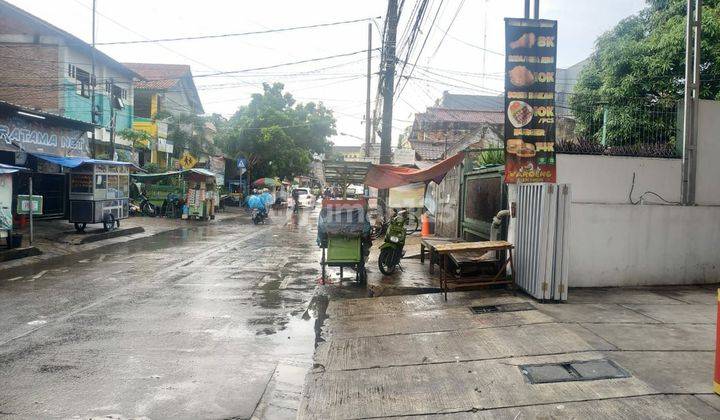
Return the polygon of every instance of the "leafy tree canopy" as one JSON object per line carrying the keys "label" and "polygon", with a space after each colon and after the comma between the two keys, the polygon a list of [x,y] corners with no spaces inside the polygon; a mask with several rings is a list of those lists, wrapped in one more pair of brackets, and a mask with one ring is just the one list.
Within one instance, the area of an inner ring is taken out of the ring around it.
{"label": "leafy tree canopy", "polygon": [[[594,52],[587,65],[581,73],[570,102],[578,122],[578,132],[582,137],[597,138],[602,127],[603,108],[607,106],[610,110],[607,129],[610,142],[673,141],[675,134],[675,119],[664,114],[683,98],[685,59],[685,29],[687,0],[648,0],[646,8],[637,14],[624,19],[612,29],[598,38]],[[701,97],[707,99],[720,99],[720,5],[720,0],[705,0],[702,12],[703,37],[701,47]]]}
{"label": "leafy tree canopy", "polygon": [[269,177],[290,177],[306,173],[313,154],[325,153],[332,146],[328,139],[336,133],[333,113],[321,103],[297,103],[290,93],[284,92],[284,85],[280,83],[269,84],[263,83],[263,93],[254,94],[249,104],[241,107],[222,127],[215,143],[221,147],[227,156],[235,158],[243,157],[248,160],[252,178]]}

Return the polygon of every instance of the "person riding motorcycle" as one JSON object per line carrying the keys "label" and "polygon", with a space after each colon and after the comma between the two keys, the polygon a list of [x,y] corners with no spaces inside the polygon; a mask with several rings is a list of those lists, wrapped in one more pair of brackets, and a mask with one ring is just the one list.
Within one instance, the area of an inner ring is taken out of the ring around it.
{"label": "person riding motorcycle", "polygon": [[257,190],[253,190],[252,194],[248,197],[247,204],[249,209],[253,210],[257,210],[263,217],[267,217],[267,210],[265,202],[260,195],[259,196]]}
{"label": "person riding motorcycle", "polygon": [[273,196],[266,187],[260,196],[266,207],[267,208],[269,208],[274,202],[275,201]]}

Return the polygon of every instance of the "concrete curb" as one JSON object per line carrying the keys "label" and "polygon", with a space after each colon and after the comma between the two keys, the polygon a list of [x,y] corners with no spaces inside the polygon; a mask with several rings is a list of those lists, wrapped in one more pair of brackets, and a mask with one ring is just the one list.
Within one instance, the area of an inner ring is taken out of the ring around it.
{"label": "concrete curb", "polygon": [[130,228],[113,230],[107,232],[103,232],[95,234],[91,234],[87,236],[83,237],[77,242],[73,241],[73,244],[85,244],[118,237],[124,236],[128,236],[134,234],[140,233],[144,233],[145,229],[141,226],[135,226]]}
{"label": "concrete curb", "polygon": [[30,247],[20,248],[15,248],[0,252],[0,262],[10,261],[31,256],[41,255],[42,253],[37,247],[31,246]]}

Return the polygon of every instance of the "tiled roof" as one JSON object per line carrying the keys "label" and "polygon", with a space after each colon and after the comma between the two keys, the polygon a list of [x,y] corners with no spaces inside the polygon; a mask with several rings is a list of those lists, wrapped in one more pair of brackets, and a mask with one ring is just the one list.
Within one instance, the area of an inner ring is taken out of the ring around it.
{"label": "tiled roof", "polygon": [[479,111],[469,110],[451,109],[436,107],[431,107],[424,113],[420,113],[416,114],[416,123],[458,122],[464,123],[491,124],[504,124],[504,114],[502,110],[498,111]]}
{"label": "tiled roof", "polygon": [[451,147],[454,142],[446,144],[445,142],[430,142],[411,140],[410,142],[413,149],[416,153],[420,160],[436,160],[442,158],[447,148]]}
{"label": "tiled roof", "polygon": [[136,63],[123,63],[124,65],[148,80],[135,82],[135,88],[140,89],[165,90],[173,87],[184,77],[192,77],[190,65],[168,64]]}

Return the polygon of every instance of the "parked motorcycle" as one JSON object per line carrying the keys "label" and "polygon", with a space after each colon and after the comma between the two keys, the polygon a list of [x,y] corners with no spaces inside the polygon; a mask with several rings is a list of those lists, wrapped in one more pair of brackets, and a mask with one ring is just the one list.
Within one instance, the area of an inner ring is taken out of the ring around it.
{"label": "parked motorcycle", "polygon": [[130,199],[130,206],[129,210],[131,215],[142,215],[152,217],[154,217],[158,215],[157,207],[149,201],[147,197],[143,194],[139,194],[135,199]]}
{"label": "parked motorcycle", "polygon": [[253,209],[252,210],[252,220],[255,225],[257,225],[261,223],[264,224],[266,219],[268,218],[268,215],[266,211],[263,211],[256,208],[255,208]]}
{"label": "parked motorcycle", "polygon": [[378,266],[380,271],[385,275],[390,275],[394,273],[399,266],[401,260],[405,253],[404,248],[406,237],[406,226],[408,222],[407,210],[402,210],[395,215],[390,222],[386,232],[384,242],[380,247],[380,254],[378,260]]}

